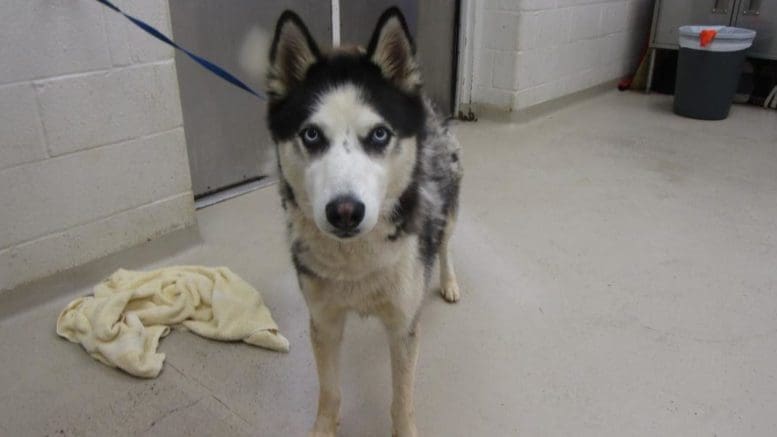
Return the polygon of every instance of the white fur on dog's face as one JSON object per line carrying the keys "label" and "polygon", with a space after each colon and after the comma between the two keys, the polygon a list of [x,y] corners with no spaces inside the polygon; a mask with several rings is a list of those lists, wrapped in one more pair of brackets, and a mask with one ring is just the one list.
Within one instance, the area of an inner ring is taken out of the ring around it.
{"label": "white fur on dog's face", "polygon": [[[394,203],[410,180],[413,172],[416,154],[416,137],[398,138],[395,130],[361,97],[358,87],[351,85],[342,85],[321,96],[312,114],[303,126],[314,125],[321,129],[328,142],[326,150],[319,154],[311,154],[297,138],[280,146],[280,158],[284,176],[298,194],[304,189],[303,212],[311,215],[320,231],[337,238],[334,227],[328,222],[325,209],[328,203],[340,196],[351,196],[365,204],[365,215],[356,230],[356,235],[364,235],[373,229],[383,214],[389,213]],[[368,153],[361,143],[376,126],[384,126],[392,132],[391,140],[381,153]]]}

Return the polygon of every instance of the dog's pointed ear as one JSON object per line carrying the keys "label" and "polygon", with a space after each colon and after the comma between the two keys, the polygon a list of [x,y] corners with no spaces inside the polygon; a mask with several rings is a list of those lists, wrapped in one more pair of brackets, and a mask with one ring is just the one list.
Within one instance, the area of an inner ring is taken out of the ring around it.
{"label": "dog's pointed ear", "polygon": [[421,84],[421,79],[415,56],[415,47],[403,15],[397,7],[392,7],[385,11],[379,19],[368,46],[367,53],[372,62],[379,66],[384,76],[391,82],[404,91],[411,92],[417,91]]}
{"label": "dog's pointed ear", "polygon": [[279,98],[285,95],[288,91],[303,80],[310,66],[320,59],[321,55],[318,47],[300,17],[292,11],[286,10],[280,16],[276,25],[274,37],[270,52],[270,68],[268,72],[267,83],[268,92],[271,97]]}

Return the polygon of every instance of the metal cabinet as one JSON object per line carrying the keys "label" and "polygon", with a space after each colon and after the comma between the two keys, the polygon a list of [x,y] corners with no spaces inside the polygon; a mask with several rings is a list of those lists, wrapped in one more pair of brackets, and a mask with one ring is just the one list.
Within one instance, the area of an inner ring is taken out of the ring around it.
{"label": "metal cabinet", "polygon": [[683,25],[692,24],[729,25],[735,0],[658,0],[655,5],[653,26],[651,34],[651,46],[657,48],[676,49],[678,45],[678,28]]}
{"label": "metal cabinet", "polygon": [[691,24],[736,26],[756,30],[757,34],[752,47],[748,53],[748,57],[777,60],[777,0],[656,0],[650,37],[650,61],[647,83],[647,92],[651,87],[657,49],[678,49],[678,28],[683,25]]}
{"label": "metal cabinet", "polygon": [[650,42],[651,49],[678,49],[678,28],[685,24],[727,25],[752,29],[757,31],[756,39],[747,56],[777,60],[777,2],[773,0],[656,0]]}
{"label": "metal cabinet", "polygon": [[386,8],[396,5],[403,11],[409,28],[416,41],[419,61],[426,94],[435,102],[439,110],[448,116],[453,110],[457,52],[457,0],[340,0],[341,26],[342,42],[366,45],[379,16]]}
{"label": "metal cabinet", "polygon": [[732,23],[736,26],[755,30],[757,32],[755,40],[752,47],[748,53],[748,56],[753,57],[777,60],[777,1],[773,0],[739,0]]}
{"label": "metal cabinet", "polygon": [[[261,178],[268,180],[274,178],[275,166],[274,148],[265,124],[265,104],[249,94],[218,79],[185,56],[176,52],[176,64],[193,189],[196,199],[242,184],[250,183]],[[318,0],[170,0],[169,4],[173,32],[177,42],[233,72],[237,72],[248,85],[256,89],[264,88],[264,78],[245,75],[238,64],[238,52],[249,30],[257,26],[268,35],[272,35],[275,22],[284,9],[293,9],[301,15],[313,35],[322,46],[329,46],[331,39],[331,15],[330,2]]]}
{"label": "metal cabinet", "polygon": [[[218,193],[216,200],[236,193],[274,178],[275,160],[271,138],[265,126],[265,104],[254,97],[214,77],[180,53],[176,53],[176,63],[194,194],[201,206],[213,201],[208,194]],[[170,0],[171,23],[176,40],[184,46],[238,74],[253,88],[263,89],[263,77],[249,77],[238,66],[238,51],[248,31],[256,26],[271,36],[274,24],[283,9],[291,9],[300,14],[321,47],[329,47],[332,39],[332,1],[318,0]],[[455,80],[457,0],[339,0],[342,38],[344,42],[366,45],[380,13],[389,6],[398,4],[405,13],[412,32],[417,38],[426,90],[446,114],[451,113]]]}

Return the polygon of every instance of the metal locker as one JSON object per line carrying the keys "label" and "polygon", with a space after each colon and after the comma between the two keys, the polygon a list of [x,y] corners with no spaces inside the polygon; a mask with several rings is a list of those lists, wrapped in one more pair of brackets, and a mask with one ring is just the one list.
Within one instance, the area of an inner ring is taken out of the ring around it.
{"label": "metal locker", "polygon": [[[204,70],[184,55],[176,53],[176,63],[193,188],[196,197],[266,176],[274,176],[275,168],[274,147],[265,125],[265,102],[221,80]],[[271,37],[276,20],[284,9],[293,9],[301,16],[321,46],[331,46],[331,5],[329,1],[311,0],[170,0],[170,10],[173,32],[177,42],[236,74],[254,89],[264,89],[264,77],[245,77],[239,67],[238,52],[249,30],[257,25]]]}
{"label": "metal locker", "polygon": [[747,56],[777,60],[777,2],[773,0],[738,0],[733,26],[741,27],[751,29],[756,31],[756,38],[751,49],[750,49]]}
{"label": "metal locker", "polygon": [[683,25],[694,24],[725,25],[730,25],[735,6],[735,0],[658,0],[655,8],[651,42],[651,46],[659,48],[678,48],[678,28]]}
{"label": "metal locker", "polygon": [[405,16],[409,29],[416,41],[417,49],[425,91],[436,104],[439,110],[446,115],[452,114],[454,102],[454,88],[456,77],[455,69],[457,58],[457,0],[340,0],[341,26],[341,42],[346,43],[353,43],[366,46],[379,16],[387,8],[395,5],[399,7]]}

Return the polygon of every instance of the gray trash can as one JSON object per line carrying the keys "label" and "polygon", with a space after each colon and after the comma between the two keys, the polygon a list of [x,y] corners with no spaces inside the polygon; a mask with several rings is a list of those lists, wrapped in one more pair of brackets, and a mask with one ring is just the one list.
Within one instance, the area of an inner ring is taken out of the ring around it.
{"label": "gray trash can", "polygon": [[[757,32],[747,29],[722,26],[681,26],[679,30],[679,51],[674,102],[674,112],[683,116],[707,120],[720,120],[727,118],[736,91],[747,51],[752,44]],[[717,33],[711,43],[702,48],[700,41],[702,30],[714,29]]]}

